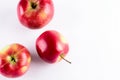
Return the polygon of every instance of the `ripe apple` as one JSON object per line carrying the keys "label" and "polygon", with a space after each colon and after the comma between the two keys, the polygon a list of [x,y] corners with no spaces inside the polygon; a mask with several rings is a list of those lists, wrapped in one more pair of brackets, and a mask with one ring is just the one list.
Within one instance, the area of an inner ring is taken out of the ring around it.
{"label": "ripe apple", "polygon": [[0,57],[0,75],[1,73],[1,55]]}
{"label": "ripe apple", "polygon": [[68,62],[70,63],[72,62],[70,62],[64,58],[67,54],[69,49],[69,46],[65,38],[58,32],[54,30],[49,30],[44,32],[37,38],[36,43],[36,49],[37,51],[39,56],[45,61],[49,63],[53,63],[58,62],[62,59],[63,59]]}
{"label": "ripe apple", "polygon": [[31,60],[31,57],[29,51],[27,50],[28,49],[23,46],[23,45],[16,43],[14,44],[12,44],[7,46],[0,51],[1,60],[1,64],[0,69],[2,75],[10,78],[13,78],[21,76],[28,70]]}
{"label": "ripe apple", "polygon": [[17,11],[19,20],[21,23],[22,24],[27,27],[31,29],[38,29],[43,27],[48,24],[51,20],[53,16],[54,12],[54,8],[52,0],[20,0],[19,5],[18,3]]}

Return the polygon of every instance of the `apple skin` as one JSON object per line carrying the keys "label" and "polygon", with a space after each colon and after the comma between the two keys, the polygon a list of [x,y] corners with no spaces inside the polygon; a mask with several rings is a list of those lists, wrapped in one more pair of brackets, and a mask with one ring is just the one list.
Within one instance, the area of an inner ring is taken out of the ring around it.
{"label": "apple skin", "polygon": [[61,61],[67,54],[69,50],[69,46],[65,38],[66,37],[62,37],[64,36],[62,35],[58,32],[54,30],[48,30],[44,32],[36,39],[36,49],[38,53],[38,54],[41,58],[42,59],[47,62],[50,63],[55,63]]}
{"label": "apple skin", "polygon": [[0,57],[0,75],[1,73],[1,55]]}
{"label": "apple skin", "polygon": [[1,63],[0,70],[2,75],[9,78],[14,78],[22,76],[25,72],[27,72],[28,69],[30,65],[31,59],[31,57],[29,51],[27,50],[28,49],[23,46],[23,45],[16,43],[9,45],[3,48],[0,52],[1,59]]}
{"label": "apple skin", "polygon": [[49,23],[53,17],[54,13],[54,8],[52,0],[20,0],[20,1],[17,8],[17,12],[19,20],[21,23],[22,24],[27,27],[31,29],[38,29],[43,27]]}

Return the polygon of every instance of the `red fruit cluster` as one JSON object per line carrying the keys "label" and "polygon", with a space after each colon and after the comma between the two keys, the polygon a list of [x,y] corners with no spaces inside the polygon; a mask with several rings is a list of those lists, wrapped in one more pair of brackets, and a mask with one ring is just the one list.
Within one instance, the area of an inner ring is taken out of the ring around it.
{"label": "red fruit cluster", "polygon": [[[54,12],[54,8],[52,0],[20,0],[20,1],[18,5],[17,10],[18,18],[21,24],[22,24],[30,29],[39,29],[43,27],[49,23],[53,17]],[[5,76],[11,78],[13,78],[21,76],[27,71],[30,65],[31,60],[31,56],[30,53],[26,47],[18,43],[14,43],[7,46],[0,51],[0,73]],[[67,54],[69,50],[69,46],[66,40],[58,31],[52,30],[48,30],[44,32],[36,39],[36,49],[40,58],[44,60],[45,62],[52,63],[58,62],[63,59],[69,63],[72,63],[70,62],[64,58]]]}

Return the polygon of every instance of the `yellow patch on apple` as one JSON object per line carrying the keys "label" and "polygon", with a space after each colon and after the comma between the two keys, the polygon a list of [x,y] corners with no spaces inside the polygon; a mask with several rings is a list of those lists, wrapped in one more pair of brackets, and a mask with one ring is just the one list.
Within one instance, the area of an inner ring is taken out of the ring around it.
{"label": "yellow patch on apple", "polygon": [[67,41],[61,34],[60,37],[63,43],[67,43]]}
{"label": "yellow patch on apple", "polygon": [[18,48],[18,45],[16,44],[17,45],[13,45],[13,47],[12,47],[15,52]]}
{"label": "yellow patch on apple", "polygon": [[23,74],[27,69],[27,66],[25,66],[21,68],[20,70]]}
{"label": "yellow patch on apple", "polygon": [[6,46],[6,47],[1,50],[0,49],[0,54],[6,54],[6,51],[8,51],[10,47],[11,46]]}
{"label": "yellow patch on apple", "polygon": [[42,17],[43,20],[47,18],[47,15],[46,14],[42,9],[39,15],[41,19]]}
{"label": "yellow patch on apple", "polygon": [[32,62],[31,61],[31,58],[28,58],[28,63]]}

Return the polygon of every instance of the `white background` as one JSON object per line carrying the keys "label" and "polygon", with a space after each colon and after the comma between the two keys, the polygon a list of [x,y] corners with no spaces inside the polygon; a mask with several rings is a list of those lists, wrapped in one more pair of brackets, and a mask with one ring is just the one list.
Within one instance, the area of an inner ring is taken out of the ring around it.
{"label": "white background", "polygon": [[[0,74],[0,80],[120,80],[120,26],[120,1],[118,0],[53,0],[55,9],[55,13],[53,18],[51,22],[45,27],[41,29],[37,30],[31,30],[26,28],[19,23],[17,16],[17,12],[16,10],[19,0],[1,0],[0,7],[0,47],[1,49],[7,45],[13,43],[18,43],[22,44],[27,47],[30,51],[32,56],[32,60],[31,65],[29,69],[26,74],[21,77],[13,79],[4,77]],[[72,64],[69,64],[62,60],[61,62],[53,64],[48,64],[41,60],[38,56],[35,47],[35,41],[38,36],[43,32],[50,29],[53,29],[58,31],[64,35],[67,39],[69,41],[70,49],[68,55],[65,57],[71,61],[72,61]]]}

